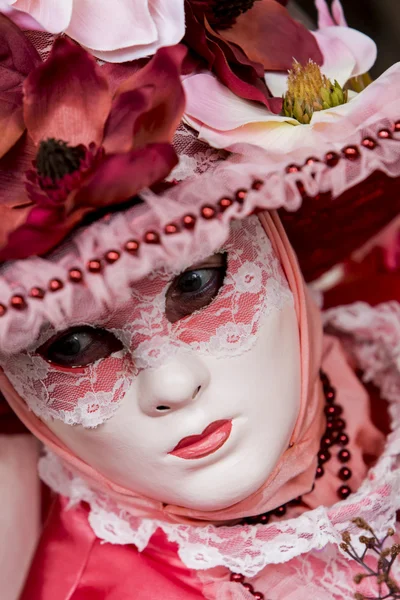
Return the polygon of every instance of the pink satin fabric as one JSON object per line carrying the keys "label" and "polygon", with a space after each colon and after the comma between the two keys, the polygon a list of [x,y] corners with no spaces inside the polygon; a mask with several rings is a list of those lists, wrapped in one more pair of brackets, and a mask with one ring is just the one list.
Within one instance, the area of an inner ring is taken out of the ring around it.
{"label": "pink satin fabric", "polygon": [[[273,245],[284,270],[294,297],[299,326],[301,350],[301,407],[290,445],[267,480],[259,490],[244,500],[226,509],[217,511],[195,511],[177,506],[167,505],[139,496],[133,491],[114,484],[76,456],[28,409],[24,401],[16,392],[4,374],[0,374],[0,388],[6,398],[22,421],[34,434],[88,481],[94,488],[104,490],[137,516],[160,519],[171,522],[188,522],[194,524],[213,523],[223,521],[230,521],[251,515],[261,514],[311,490],[315,475],[320,438],[324,429],[323,400],[322,388],[319,377],[322,352],[322,329],[319,312],[307,292],[296,258],[277,215],[273,213],[265,213],[260,216],[260,221]],[[335,378],[340,384],[340,376]]]}
{"label": "pink satin fabric", "polygon": [[148,547],[141,553],[133,546],[104,544],[95,536],[89,524],[87,507],[81,506],[68,509],[66,500],[58,498],[53,506],[48,518],[20,600],[98,600],[106,598],[110,600],[149,600],[161,598],[165,600],[194,600],[205,599],[201,592],[202,586],[196,575],[182,564],[176,552],[176,545],[169,542],[161,531],[154,535]]}

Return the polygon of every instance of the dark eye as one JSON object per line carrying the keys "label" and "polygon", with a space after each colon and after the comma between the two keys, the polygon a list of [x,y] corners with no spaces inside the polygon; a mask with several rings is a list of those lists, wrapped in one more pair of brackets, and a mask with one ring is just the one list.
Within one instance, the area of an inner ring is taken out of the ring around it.
{"label": "dark eye", "polygon": [[227,265],[226,254],[216,254],[200,264],[187,270],[175,278],[168,289],[166,297],[166,315],[168,320],[173,323],[184,317],[204,308],[211,303],[218,293],[223,284],[226,273]]}
{"label": "dark eye", "polygon": [[122,349],[123,345],[112,333],[105,330],[87,326],[81,326],[72,328],[53,338],[36,351],[44,358],[44,359],[59,366],[70,368],[81,367],[87,366],[92,363]]}

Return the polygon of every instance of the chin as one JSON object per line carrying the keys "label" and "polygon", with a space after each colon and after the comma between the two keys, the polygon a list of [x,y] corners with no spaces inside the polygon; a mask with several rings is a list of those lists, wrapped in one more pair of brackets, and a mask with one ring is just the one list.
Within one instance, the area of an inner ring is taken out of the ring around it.
{"label": "chin", "polygon": [[171,503],[188,509],[204,511],[216,511],[226,509],[243,500],[250,496],[254,493],[261,487],[268,477],[269,473],[258,468],[257,472],[247,466],[241,465],[241,468],[230,467],[229,471],[218,469],[220,473],[197,473],[196,476],[190,476],[176,488],[180,490],[179,498],[175,496]]}

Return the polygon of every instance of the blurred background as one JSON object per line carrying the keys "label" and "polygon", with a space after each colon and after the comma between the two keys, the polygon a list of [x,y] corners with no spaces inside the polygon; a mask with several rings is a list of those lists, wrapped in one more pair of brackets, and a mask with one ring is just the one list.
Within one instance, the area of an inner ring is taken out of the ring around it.
{"label": "blurred background", "polygon": [[[378,46],[378,60],[370,74],[375,78],[394,63],[400,61],[400,0],[341,0],[349,26],[357,29],[365,33],[374,39]],[[316,11],[314,5],[314,0],[292,0],[292,10],[307,20],[309,25],[316,23]]]}

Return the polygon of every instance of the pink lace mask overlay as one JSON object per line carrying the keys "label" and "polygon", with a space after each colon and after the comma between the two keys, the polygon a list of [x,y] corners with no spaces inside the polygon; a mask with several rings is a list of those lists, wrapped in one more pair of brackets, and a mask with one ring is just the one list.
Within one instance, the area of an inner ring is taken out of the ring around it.
{"label": "pink lace mask overlay", "polygon": [[110,314],[90,322],[84,313],[84,304],[79,303],[80,314],[71,315],[71,322],[65,325],[64,330],[72,325],[83,324],[108,330],[120,340],[124,348],[83,368],[73,369],[60,368],[46,361],[35,350],[55,334],[54,328],[49,328],[32,347],[23,352],[6,357],[0,357],[0,364],[17,391],[36,415],[45,420],[58,419],[68,424],[79,424],[88,428],[98,426],[114,414],[130,387],[133,380],[144,369],[159,367],[178,352],[193,352],[220,357],[236,356],[247,351],[255,344],[262,319],[272,311],[281,310],[293,298],[280,264],[262,227],[256,217],[250,217],[243,222],[233,222],[230,236],[220,252],[227,254],[227,270],[223,284],[214,300],[206,307],[174,323],[167,319],[165,307],[167,292],[176,274],[167,270],[158,270],[132,286],[130,298]]}

